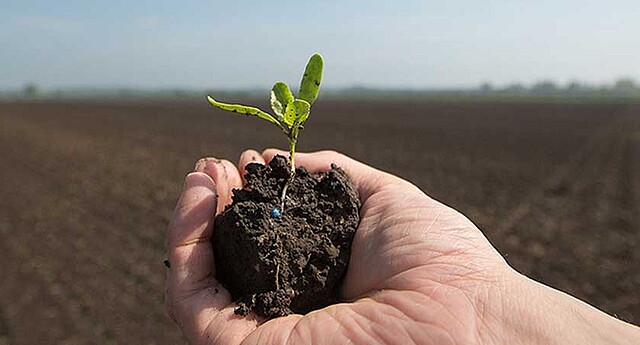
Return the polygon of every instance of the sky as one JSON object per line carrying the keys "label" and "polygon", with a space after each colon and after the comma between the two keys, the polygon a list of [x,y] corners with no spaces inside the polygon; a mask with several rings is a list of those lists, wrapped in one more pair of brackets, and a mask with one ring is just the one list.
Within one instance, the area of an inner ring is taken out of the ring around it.
{"label": "sky", "polygon": [[16,88],[33,81],[43,88],[96,87],[240,89],[269,87],[279,79],[296,86],[307,60],[316,51],[325,58],[324,87],[442,88],[473,87],[487,80],[497,86],[517,82],[526,84],[548,79],[563,83],[575,80],[595,84],[610,83],[621,76],[640,80],[640,1],[542,0],[428,1],[327,0],[319,1],[270,1],[246,0],[224,1],[113,0],[109,1],[63,0],[0,0],[0,89]]}

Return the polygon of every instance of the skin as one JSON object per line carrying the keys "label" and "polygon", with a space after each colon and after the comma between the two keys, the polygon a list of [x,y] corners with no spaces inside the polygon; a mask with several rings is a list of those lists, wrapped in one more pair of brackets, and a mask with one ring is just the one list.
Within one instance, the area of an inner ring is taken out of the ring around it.
{"label": "skin", "polygon": [[[332,151],[324,151],[308,154],[298,153],[296,162],[312,172],[326,171],[333,162],[344,169],[358,189],[362,203],[361,221],[353,242],[351,257],[342,290],[344,302],[304,315],[292,315],[267,321],[252,314],[245,318],[234,315],[230,293],[215,280],[215,265],[210,241],[213,217],[231,202],[231,188],[242,188],[244,172],[228,161],[206,158],[198,161],[194,172],[188,175],[168,230],[168,256],[171,266],[167,271],[166,309],[192,344],[546,344],[640,344],[640,329],[611,317],[568,295],[532,281],[510,268],[477,227],[459,212],[436,201],[408,182]],[[283,151],[270,149],[260,153],[249,149],[242,154],[238,166],[242,167],[251,162],[264,163]]]}

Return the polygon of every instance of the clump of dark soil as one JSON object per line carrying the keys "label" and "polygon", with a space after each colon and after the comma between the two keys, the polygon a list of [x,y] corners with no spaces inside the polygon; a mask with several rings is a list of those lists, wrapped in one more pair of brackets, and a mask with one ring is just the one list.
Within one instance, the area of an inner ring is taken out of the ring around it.
{"label": "clump of dark soil", "polygon": [[285,206],[279,217],[273,208],[280,208],[281,192],[290,175],[289,167],[285,157],[277,156],[267,165],[251,163],[247,166],[246,183],[245,189],[233,191],[233,201],[215,220],[215,229],[212,239],[218,280],[231,292],[233,299],[239,304],[235,314],[245,315],[251,310],[270,318],[295,313],[305,313],[338,302],[340,285],[348,264],[352,239],[359,223],[360,202],[357,191],[343,170],[333,165],[330,171],[311,175],[304,167],[297,168],[295,177],[288,187]]}

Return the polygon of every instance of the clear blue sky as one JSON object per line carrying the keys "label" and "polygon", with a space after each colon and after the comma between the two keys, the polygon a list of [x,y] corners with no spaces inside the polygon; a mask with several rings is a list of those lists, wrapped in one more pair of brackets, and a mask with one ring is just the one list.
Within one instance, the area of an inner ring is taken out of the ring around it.
{"label": "clear blue sky", "polygon": [[453,87],[478,85],[481,81],[491,81],[498,85],[514,82],[528,83],[550,78],[562,83],[573,79],[594,83],[610,82],[624,75],[640,80],[640,1],[541,0],[429,1],[377,1],[373,0],[273,1],[172,1],[0,0],[0,88],[19,87],[31,80],[46,88],[94,86],[227,88],[268,87],[277,79],[297,84],[307,58],[316,50],[325,56],[325,87],[339,87],[357,85],[384,87]]}

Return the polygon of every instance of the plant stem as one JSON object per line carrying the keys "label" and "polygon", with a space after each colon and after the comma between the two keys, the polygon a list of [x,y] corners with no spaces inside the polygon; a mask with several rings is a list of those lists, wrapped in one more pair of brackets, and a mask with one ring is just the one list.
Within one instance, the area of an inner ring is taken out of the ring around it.
{"label": "plant stem", "polygon": [[295,152],[296,139],[289,136],[290,158],[290,164],[291,170],[290,175],[282,190],[280,211],[283,213],[284,212],[284,208],[287,190],[295,175],[295,162],[294,158]]}
{"label": "plant stem", "polygon": [[294,158],[295,152],[295,148],[297,140],[294,138],[290,138],[289,142],[290,150],[290,158],[291,174],[292,178],[295,174],[295,162]]}

